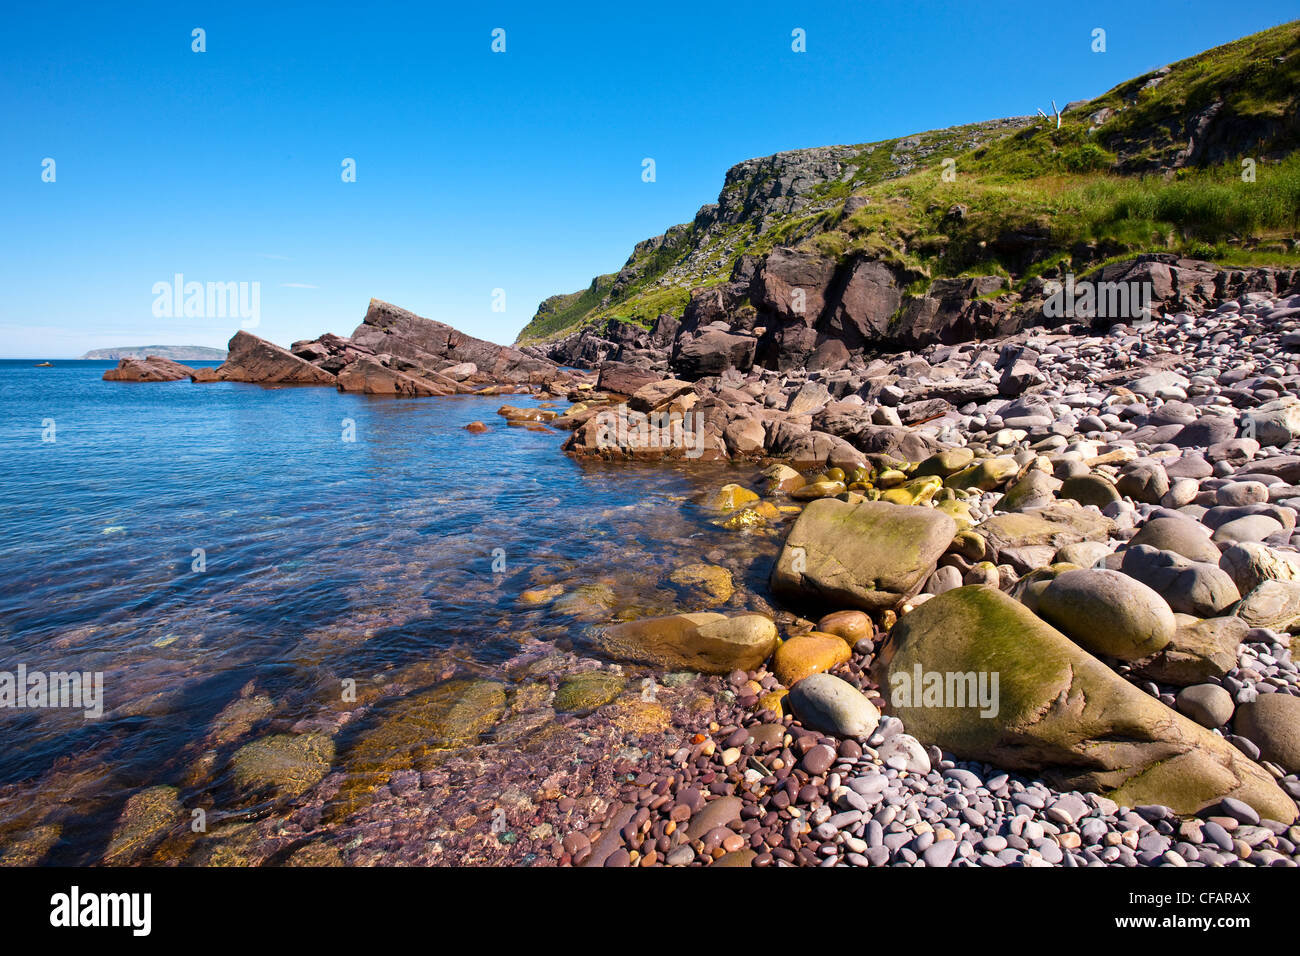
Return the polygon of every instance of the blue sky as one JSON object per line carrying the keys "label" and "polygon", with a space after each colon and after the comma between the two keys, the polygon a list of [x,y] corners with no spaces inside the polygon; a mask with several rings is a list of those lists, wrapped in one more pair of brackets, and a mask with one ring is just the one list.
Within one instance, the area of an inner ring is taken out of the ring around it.
{"label": "blue sky", "polygon": [[[1149,1],[1066,5],[976,3],[708,4],[477,5],[301,4],[268,11],[263,4],[10,4],[0,27],[0,284],[0,356],[70,357],[96,347],[154,344],[225,345],[239,319],[154,316],[154,285],[181,272],[187,281],[260,283],[260,334],[279,343],[354,329],[373,295],[495,341],[511,342],[545,296],[582,288],[598,273],[618,270],[637,241],[661,232],[715,199],[727,167],[744,159],[798,147],[869,141],[1087,99],[1134,75],[1295,17],[1298,3]],[[1107,30],[1106,53],[1089,49],[1095,27]],[[506,30],[506,53],[491,52],[493,28]],[[206,30],[206,53],[191,51],[193,28]],[[794,28],[806,30],[806,53],[790,50]],[[356,160],[356,182],[341,182],[343,159]],[[656,182],[641,181],[645,157],[656,160]],[[42,182],[42,161],[55,159],[55,182]],[[505,312],[493,311],[495,289],[504,290]]]}

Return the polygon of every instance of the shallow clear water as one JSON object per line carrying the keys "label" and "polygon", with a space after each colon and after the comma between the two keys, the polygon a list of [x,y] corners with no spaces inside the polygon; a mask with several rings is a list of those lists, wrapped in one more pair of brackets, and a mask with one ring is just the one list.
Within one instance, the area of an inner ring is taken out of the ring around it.
{"label": "shallow clear water", "polygon": [[[37,369],[32,361],[0,361],[0,670],[103,672],[104,717],[89,720],[78,710],[0,710],[0,843],[41,824],[57,824],[59,836],[44,862],[96,862],[128,794],[160,784],[219,792],[229,749],[270,729],[301,728],[338,709],[338,687],[346,679],[372,686],[380,674],[418,675],[391,686],[408,688],[457,675],[493,676],[524,647],[546,644],[583,649],[582,629],[621,614],[696,609],[664,582],[670,568],[702,557],[719,536],[699,502],[722,482],[737,478],[728,466],[669,467],[575,462],[559,450],[565,435],[508,428],[495,411],[502,403],[537,404],[527,396],[397,400],[338,393],[332,388],[101,382],[110,362],[63,362]],[[520,591],[554,583],[564,585],[565,598],[540,606],[521,606]],[[728,556],[740,586],[751,569],[751,553],[770,546],[759,536]],[[254,697],[271,702],[243,723],[229,720],[231,704]],[[488,434],[468,434],[463,425],[477,419],[490,424]]]}

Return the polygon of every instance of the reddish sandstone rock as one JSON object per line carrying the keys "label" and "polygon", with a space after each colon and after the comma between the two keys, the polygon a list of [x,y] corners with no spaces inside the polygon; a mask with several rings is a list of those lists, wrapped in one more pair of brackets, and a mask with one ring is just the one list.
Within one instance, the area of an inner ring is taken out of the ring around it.
{"label": "reddish sandstone rock", "polygon": [[475,434],[479,434],[487,432],[489,430],[485,423],[479,421],[475,421],[465,425],[465,430]]}
{"label": "reddish sandstone rock", "polygon": [[486,380],[501,382],[543,384],[565,376],[553,362],[467,335],[443,323],[424,318],[386,302],[372,298],[364,320],[351,337],[352,347],[380,354],[387,353],[433,370],[448,362],[461,365],[471,362]]}
{"label": "reddish sandstone rock", "polygon": [[424,397],[450,394],[451,390],[425,379],[386,367],[374,358],[363,357],[343,367],[337,377],[337,385],[340,391],[404,397]]}
{"label": "reddish sandstone rock", "polygon": [[120,360],[118,366],[105,372],[102,379],[108,381],[152,382],[175,381],[192,376],[197,370],[168,359],[156,356],[148,356],[144,359],[124,358]]}
{"label": "reddish sandstone rock", "polygon": [[288,350],[241,330],[229,341],[227,361],[215,370],[200,369],[191,377],[194,382],[231,381],[265,384],[333,385],[337,382],[334,375],[292,354]]}
{"label": "reddish sandstone rock", "polygon": [[600,365],[597,386],[599,390],[630,396],[646,385],[664,379],[663,375],[644,368],[617,362],[608,362]]}

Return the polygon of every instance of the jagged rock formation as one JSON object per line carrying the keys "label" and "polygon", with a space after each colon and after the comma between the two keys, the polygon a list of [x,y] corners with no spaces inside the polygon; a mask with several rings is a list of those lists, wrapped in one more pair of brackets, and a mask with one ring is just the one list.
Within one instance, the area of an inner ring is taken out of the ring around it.
{"label": "jagged rock formation", "polygon": [[242,330],[231,339],[228,359],[220,367],[185,371],[196,382],[232,381],[265,384],[335,385],[342,391],[407,397],[448,395],[475,391],[494,384],[520,387],[569,381],[570,377],[553,362],[469,336],[447,325],[424,318],[380,300],[372,299],[365,317],[349,339],[328,332],[314,340],[296,342],[287,350]]}
{"label": "jagged rock formation", "polygon": [[105,372],[101,379],[108,381],[153,382],[162,381],[175,381],[188,378],[194,374],[195,370],[164,357],[150,355],[142,359],[131,357],[122,358],[116,367]]}
{"label": "jagged rock formation", "polygon": [[265,384],[293,384],[314,385],[335,384],[335,376],[280,347],[241,329],[230,341],[228,359],[218,368],[207,368],[196,371],[191,379],[196,382],[232,381]]}

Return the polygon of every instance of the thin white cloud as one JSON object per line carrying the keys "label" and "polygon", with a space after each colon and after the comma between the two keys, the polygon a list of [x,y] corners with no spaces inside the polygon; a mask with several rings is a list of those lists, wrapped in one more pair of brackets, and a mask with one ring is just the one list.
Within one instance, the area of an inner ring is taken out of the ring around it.
{"label": "thin white cloud", "polygon": [[317,289],[319,286],[303,283],[281,283],[279,287],[288,288],[311,289]]}

